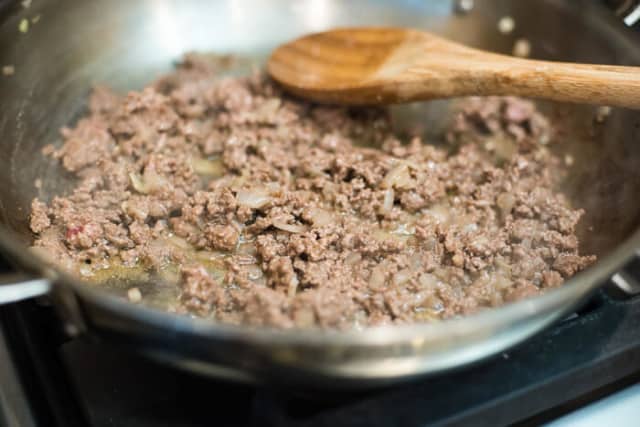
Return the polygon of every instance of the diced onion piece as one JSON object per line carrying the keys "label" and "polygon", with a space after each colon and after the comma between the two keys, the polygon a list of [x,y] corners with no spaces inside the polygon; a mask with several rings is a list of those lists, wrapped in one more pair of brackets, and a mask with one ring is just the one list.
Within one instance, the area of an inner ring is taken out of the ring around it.
{"label": "diced onion piece", "polygon": [[515,21],[512,17],[508,16],[503,16],[498,22],[498,29],[500,33],[506,34],[510,33],[514,30],[515,26]]}
{"label": "diced onion piece", "polygon": [[227,273],[227,269],[224,264],[222,260],[213,260],[209,261],[200,261],[201,266],[198,268],[202,268],[208,275],[212,279],[217,282],[222,281],[225,277]]}
{"label": "diced onion piece", "polygon": [[224,175],[224,167],[223,163],[221,159],[213,159],[211,160],[199,158],[195,158],[190,161],[195,172],[200,175],[210,176],[215,177],[219,177]]}
{"label": "diced onion piece", "polygon": [[392,235],[388,231],[381,229],[374,229],[371,235],[374,239],[379,242],[383,242],[388,240],[392,240]]}
{"label": "diced onion piece", "polygon": [[80,275],[86,277],[92,276],[94,274],[91,268],[87,265],[81,265],[78,271],[79,271]]}
{"label": "diced onion piece", "polygon": [[468,233],[472,233],[478,230],[478,226],[477,224],[472,222],[472,223],[465,224],[462,229],[463,232]]}
{"label": "diced onion piece", "polygon": [[376,229],[372,231],[371,236],[372,238],[381,243],[389,243],[394,242],[403,243],[407,242],[410,237],[410,235],[397,234],[393,232],[387,230],[381,229]]}
{"label": "diced onion piece", "polygon": [[369,278],[369,285],[373,290],[377,290],[382,288],[385,286],[386,276],[382,267],[378,266],[373,269]]}
{"label": "diced onion piece", "polygon": [[130,288],[127,293],[127,296],[130,302],[137,303],[141,301],[142,299],[142,295],[139,289],[140,288],[135,287],[134,288]]}
{"label": "diced onion piece", "polygon": [[137,219],[141,221],[145,221],[148,216],[148,210],[145,209],[145,205],[143,204],[130,203],[129,201],[124,201],[121,205],[121,209],[128,215],[133,218]]}
{"label": "diced onion piece", "polygon": [[599,106],[596,111],[596,116],[595,118],[596,122],[601,123],[605,121],[607,117],[611,114],[612,110],[610,106]]}
{"label": "diced onion piece", "polygon": [[435,289],[435,286],[436,288],[438,282],[438,278],[432,274],[428,273],[424,273],[419,276],[418,281],[422,286],[428,289]]}
{"label": "diced onion piece", "polygon": [[144,184],[142,179],[140,175],[136,173],[132,172],[128,174],[132,185],[135,190],[140,193],[146,194],[148,190]]}
{"label": "diced onion piece", "polygon": [[179,266],[176,264],[167,264],[167,265],[159,269],[157,273],[162,282],[168,284],[177,285],[180,279],[180,275]]}
{"label": "diced onion piece", "polygon": [[132,172],[129,175],[133,188],[138,192],[144,194],[152,193],[163,188],[167,185],[166,179],[160,175],[152,168],[146,167],[142,176],[136,173]]}
{"label": "diced onion piece", "polygon": [[411,236],[415,234],[415,227],[411,225],[404,223],[397,225],[397,228],[390,232],[393,234],[403,236]]}
{"label": "diced onion piece", "polygon": [[178,236],[174,235],[171,235],[166,238],[167,242],[168,243],[172,246],[178,249],[188,250],[192,250],[193,248],[186,240]]}
{"label": "diced onion piece", "polygon": [[284,221],[280,220],[274,220],[273,222],[273,226],[281,230],[286,231],[293,233],[302,233],[307,231],[307,229],[304,225],[289,224]]}
{"label": "diced onion piece", "polygon": [[496,197],[496,205],[500,208],[502,215],[506,216],[510,213],[515,205],[516,201],[515,197],[510,193],[502,193]]}
{"label": "diced onion piece", "polygon": [[434,217],[438,223],[446,224],[449,221],[451,213],[449,207],[445,205],[434,205],[427,211],[430,215]]}
{"label": "diced onion piece", "polygon": [[236,254],[234,258],[234,262],[238,265],[251,265],[257,263],[257,259],[256,257],[252,255],[240,254]]}
{"label": "diced onion piece", "polygon": [[416,272],[422,270],[423,266],[422,257],[420,252],[414,252],[409,258],[409,263],[411,271]]}
{"label": "diced onion piece", "polygon": [[300,307],[294,311],[293,315],[296,326],[302,328],[310,327],[314,325],[315,321],[315,315],[313,309],[310,307]]}
{"label": "diced onion piece", "polygon": [[353,320],[353,328],[358,331],[363,330],[367,323],[368,315],[366,311],[364,310],[359,310],[354,313],[352,318]]}
{"label": "diced onion piece", "polygon": [[145,168],[143,175],[144,184],[146,185],[150,192],[154,192],[163,188],[168,184],[165,178],[159,174],[152,168]]}
{"label": "diced onion piece", "polygon": [[250,190],[238,190],[236,194],[236,199],[239,204],[253,209],[258,209],[268,204],[272,199],[268,192],[264,189],[252,189]]}
{"label": "diced onion piece", "polygon": [[500,258],[496,258],[495,262],[494,260],[494,265],[498,273],[501,274],[506,277],[511,277],[512,271],[511,265],[505,261],[506,260]]}
{"label": "diced onion piece", "polygon": [[247,178],[244,176],[236,176],[231,179],[229,183],[229,188],[230,188],[235,191],[240,189],[246,182]]}
{"label": "diced onion piece", "polygon": [[489,239],[484,235],[481,234],[473,239],[468,245],[468,246],[471,250],[480,251],[486,250],[490,243]]}
{"label": "diced onion piece", "polygon": [[391,187],[385,191],[383,202],[383,206],[382,204],[381,211],[382,213],[386,213],[390,212],[393,207],[394,199],[395,196],[394,191]]}
{"label": "diced onion piece", "polygon": [[411,277],[412,272],[408,269],[403,269],[396,272],[393,276],[393,281],[394,285],[399,286],[409,281]]}
{"label": "diced onion piece", "polygon": [[249,243],[240,243],[237,248],[236,253],[239,254],[244,255],[257,256],[257,249],[255,243],[251,242],[247,242]]}
{"label": "diced onion piece", "polygon": [[408,159],[403,159],[403,163],[407,165],[409,168],[414,170],[415,171],[419,171],[423,170],[423,166],[419,163],[415,161]]}
{"label": "diced onion piece", "polygon": [[517,151],[517,147],[515,142],[512,139],[504,137],[495,137],[493,140],[494,153],[499,160],[510,160],[514,155]]}
{"label": "diced onion piece", "polygon": [[270,182],[266,184],[265,185],[267,190],[271,193],[276,193],[280,191],[281,189],[281,185],[277,182]]}
{"label": "diced onion piece", "polygon": [[212,262],[224,258],[226,254],[222,252],[218,251],[206,251],[202,250],[204,251],[197,251],[195,254],[195,259],[199,261],[206,262]]}
{"label": "diced onion piece", "polygon": [[321,208],[315,207],[309,208],[312,224],[317,227],[321,227],[329,224],[333,222],[333,218],[332,213],[328,211]]}
{"label": "diced onion piece", "polygon": [[289,298],[293,298],[296,294],[299,281],[296,275],[294,275],[289,285],[288,292],[288,296]]}
{"label": "diced onion piece", "polygon": [[512,281],[508,278],[503,275],[499,274],[496,274],[493,278],[494,287],[500,290],[504,290],[511,287],[512,283]]}
{"label": "diced onion piece", "polygon": [[435,250],[437,243],[438,245],[438,241],[434,236],[430,236],[425,238],[425,239],[421,241],[421,246],[425,249],[429,251]]}
{"label": "diced onion piece", "polygon": [[383,179],[381,183],[381,187],[385,189],[393,187],[403,189],[407,189],[412,187],[412,182],[408,167],[405,163],[401,163],[388,171],[386,175]]}
{"label": "diced onion piece", "polygon": [[448,269],[443,267],[438,267],[440,268],[436,268],[433,272],[433,275],[443,282],[448,282],[450,279],[451,275]]}
{"label": "diced onion piece", "polygon": [[275,113],[280,108],[281,104],[281,100],[278,98],[269,98],[262,103],[257,109],[257,113],[261,115],[271,115]]}
{"label": "diced onion piece", "polygon": [[345,264],[350,265],[355,265],[362,260],[362,256],[357,252],[352,252],[346,256],[345,260]]}
{"label": "diced onion piece", "polygon": [[253,281],[256,281],[262,278],[264,274],[262,270],[258,264],[250,264],[245,267],[246,269],[248,278]]}
{"label": "diced onion piece", "polygon": [[531,43],[526,39],[522,38],[515,41],[512,51],[512,54],[517,57],[521,57],[525,58],[530,56],[531,52]]}
{"label": "diced onion piece", "polygon": [[441,299],[435,296],[430,296],[432,297],[427,298],[425,302],[427,302],[429,305],[430,310],[435,314],[441,313],[444,309],[444,305]]}

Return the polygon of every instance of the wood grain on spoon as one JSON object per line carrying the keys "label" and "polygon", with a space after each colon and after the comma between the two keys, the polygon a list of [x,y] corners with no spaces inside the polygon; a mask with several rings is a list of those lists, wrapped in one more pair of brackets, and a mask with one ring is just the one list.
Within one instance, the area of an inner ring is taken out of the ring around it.
{"label": "wood grain on spoon", "polygon": [[268,62],[268,70],[272,77],[292,92],[302,97],[321,102],[357,105],[388,104],[440,98],[475,95],[513,95],[542,98],[560,101],[640,108],[640,67],[580,64],[522,59],[488,52],[461,45],[423,31],[400,28],[344,28],[306,36],[278,47],[272,54]]}

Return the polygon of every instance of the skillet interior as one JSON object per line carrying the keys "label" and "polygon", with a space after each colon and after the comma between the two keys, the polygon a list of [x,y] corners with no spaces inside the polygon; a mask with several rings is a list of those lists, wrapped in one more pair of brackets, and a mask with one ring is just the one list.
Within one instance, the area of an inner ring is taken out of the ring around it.
{"label": "skillet interior", "polygon": [[[453,15],[453,2],[389,2],[360,0],[353,2],[310,0],[300,2],[276,1],[243,2],[239,1],[208,2],[190,1],[90,2],[67,0],[61,2],[37,2],[28,10],[11,13],[0,33],[0,64],[15,66],[15,75],[0,79],[0,131],[1,139],[0,178],[4,184],[0,190],[0,217],[3,224],[18,232],[25,244],[30,238],[26,220],[30,201],[35,196],[46,198],[67,188],[71,180],[61,169],[39,153],[40,147],[59,140],[58,129],[79,117],[84,111],[87,94],[92,84],[103,81],[121,91],[138,88],[169,68],[181,54],[190,50],[238,53],[260,59],[273,45],[302,33],[343,25],[373,24],[423,27],[477,47],[508,53],[516,38],[525,37],[532,41],[534,57],[601,63],[640,63],[634,54],[617,45],[615,35],[596,31],[588,26],[591,2],[572,2],[570,11],[556,7],[556,1],[537,2],[494,1],[483,2],[467,15]],[[551,108],[561,115],[567,129],[562,145],[555,148],[574,156],[576,167],[571,168],[565,189],[573,196],[574,205],[587,209],[580,235],[584,251],[604,255],[636,227],[640,206],[634,199],[640,187],[640,175],[635,164],[638,153],[639,115],[633,112],[616,110],[602,126],[592,126],[595,107],[557,106]],[[398,128],[420,128],[435,136],[443,126],[448,103],[441,101],[395,109]],[[517,24],[513,34],[501,35],[495,27],[500,16],[513,16]],[[42,16],[25,35],[18,31],[19,17]],[[33,184],[36,177],[44,177],[42,190],[37,190]]]}
{"label": "skillet interior", "polygon": [[[602,12],[594,1],[549,1],[540,2],[492,1],[479,2],[469,15],[454,15],[454,1],[422,2],[407,0],[400,2],[367,0],[237,1],[201,2],[197,0],[159,1],[152,0],[95,2],[65,0],[56,2],[36,2],[25,12],[16,7],[7,12],[0,33],[0,65],[13,64],[16,71],[12,77],[0,76],[0,153],[0,178],[4,184],[0,189],[0,223],[20,236],[22,244],[27,245],[31,238],[26,222],[30,200],[37,195],[46,198],[67,188],[71,179],[39,153],[42,145],[59,140],[58,128],[82,115],[89,88],[95,82],[105,82],[120,91],[140,87],[159,73],[167,70],[184,51],[195,50],[227,52],[260,57],[276,44],[302,33],[344,25],[399,25],[425,28],[469,45],[508,53],[517,37],[526,37],[532,41],[534,57],[602,63],[640,64],[640,51],[627,48],[616,32],[595,23],[591,14]],[[640,148],[640,116],[636,112],[615,110],[603,125],[592,126],[595,107],[549,106],[567,126],[566,139],[557,149],[573,155],[576,165],[571,171],[565,186],[575,205],[587,210],[580,232],[584,251],[604,255],[637,228],[640,206],[634,199],[640,187],[640,176],[635,165]],[[442,125],[447,102],[435,102],[394,109],[399,127],[422,127],[426,133],[437,134]],[[517,26],[512,35],[501,35],[496,28],[498,18],[509,15],[515,18]],[[19,20],[38,15],[42,18],[25,35],[18,31]],[[33,184],[36,177],[44,178],[42,190],[37,190]]]}

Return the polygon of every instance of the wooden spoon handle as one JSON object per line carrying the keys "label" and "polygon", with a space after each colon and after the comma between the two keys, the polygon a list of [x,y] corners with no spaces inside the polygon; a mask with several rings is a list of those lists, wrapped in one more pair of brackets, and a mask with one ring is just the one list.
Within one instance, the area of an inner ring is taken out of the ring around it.
{"label": "wooden spoon handle", "polygon": [[617,66],[567,63],[519,59],[501,55],[484,55],[484,57],[467,58],[467,68],[461,58],[457,73],[460,79],[469,78],[467,82],[460,85],[459,95],[512,95],[542,98],[553,100],[634,108],[640,108],[640,67]]}
{"label": "wooden spoon handle", "polygon": [[453,42],[423,31],[411,29],[366,27],[337,29],[328,32],[309,35],[278,48],[270,58],[269,69],[271,75],[293,93],[320,102],[333,102],[351,105],[374,105],[420,101],[437,98],[480,95],[513,95],[542,98],[558,101],[618,106],[640,109],[640,67],[630,67],[566,63],[530,60],[487,52]]}

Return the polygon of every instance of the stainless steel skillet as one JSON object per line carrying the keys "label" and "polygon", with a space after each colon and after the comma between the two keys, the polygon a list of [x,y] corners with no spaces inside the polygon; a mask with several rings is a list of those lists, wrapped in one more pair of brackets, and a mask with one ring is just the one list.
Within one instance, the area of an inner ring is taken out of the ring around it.
{"label": "stainless steel skillet", "polygon": [[[566,139],[556,149],[576,159],[565,186],[575,205],[588,210],[581,235],[585,252],[597,252],[601,261],[562,287],[543,296],[465,318],[434,324],[378,328],[357,332],[279,331],[228,326],[182,317],[129,304],[116,295],[86,286],[49,268],[25,250],[31,238],[27,227],[28,207],[34,195],[45,197],[67,188],[71,179],[39,153],[42,146],[57,139],[57,129],[80,116],[90,85],[103,81],[121,90],[140,87],[190,49],[262,56],[278,43],[305,32],[347,25],[402,25],[425,28],[464,43],[509,53],[516,38],[525,37],[532,43],[534,56],[553,59],[640,65],[640,39],[599,2],[590,0],[482,1],[467,13],[456,14],[456,1],[313,0],[224,0],[207,2],[195,0],[145,0],[131,1],[40,0],[24,11],[18,3],[3,12],[0,27],[0,65],[14,66],[13,76],[0,75],[0,247],[37,280],[0,286],[0,300],[13,300],[47,294],[72,332],[134,348],[189,370],[240,379],[329,388],[375,386],[442,371],[482,359],[527,338],[569,311],[629,260],[640,246],[640,202],[640,113],[616,109],[603,123],[594,123],[595,108],[578,106],[547,106],[567,126]],[[443,102],[395,110],[398,127],[421,125],[437,135],[448,107]],[[517,24],[512,34],[502,34],[496,29],[499,18],[512,16]],[[32,185],[36,177],[46,178],[40,191]],[[28,31],[20,32],[22,19],[30,19]]]}

